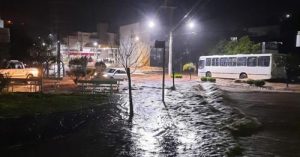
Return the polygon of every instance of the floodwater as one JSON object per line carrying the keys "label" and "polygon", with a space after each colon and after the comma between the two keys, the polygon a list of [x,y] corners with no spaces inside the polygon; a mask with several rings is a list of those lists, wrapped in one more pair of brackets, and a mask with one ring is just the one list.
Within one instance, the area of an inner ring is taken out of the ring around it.
{"label": "floodwater", "polygon": [[[135,157],[162,156],[223,156],[237,145],[236,140],[226,128],[226,126],[242,116],[233,109],[223,104],[222,92],[218,90],[211,84],[203,84],[203,89],[200,87],[198,82],[192,81],[178,82],[175,91],[166,88],[166,94],[165,103],[161,103],[161,83],[157,81],[148,81],[147,83],[141,82],[134,83],[133,98],[135,115],[132,120],[129,120],[128,113],[128,90],[125,89],[110,102],[102,107],[89,109],[81,114],[81,118],[76,117],[76,114],[68,113],[69,116],[57,114],[52,120],[47,119],[43,121],[51,131],[43,129],[32,135],[36,139],[32,142],[24,142],[20,141],[8,146],[3,146],[1,152],[7,156],[33,156],[78,157],[111,156],[131,156]],[[70,127],[74,129],[62,129]],[[37,118],[33,122],[37,123]],[[69,124],[74,122],[74,126]]]}
{"label": "floodwater", "polygon": [[247,154],[248,156],[281,157],[300,157],[300,97],[300,93],[280,93],[276,92],[270,93],[261,93],[245,92],[241,93],[235,92],[228,92],[227,94],[230,100],[227,104],[239,108],[248,115],[256,117],[263,125],[263,129],[257,133],[251,136],[247,137],[242,137],[238,138],[238,141],[241,146],[244,147],[244,154]]}

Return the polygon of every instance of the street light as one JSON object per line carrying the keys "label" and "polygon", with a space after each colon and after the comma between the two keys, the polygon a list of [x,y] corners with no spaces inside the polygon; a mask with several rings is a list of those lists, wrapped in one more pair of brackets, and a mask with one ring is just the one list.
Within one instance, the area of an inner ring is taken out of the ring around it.
{"label": "street light", "polygon": [[193,29],[195,26],[195,22],[193,21],[189,21],[187,25],[189,29]]}
{"label": "street light", "polygon": [[[170,31],[169,36],[169,56],[168,71],[169,76],[173,75],[172,74],[173,64],[173,57],[172,59],[173,53],[173,34],[176,29],[179,25],[177,25]],[[193,29],[196,27],[195,21],[191,20],[189,22],[188,20],[187,27],[192,30]]]}
{"label": "street light", "polygon": [[288,13],[284,16],[288,19],[291,18],[291,14]]}
{"label": "street light", "polygon": [[151,28],[155,27],[155,22],[152,20],[151,20],[148,22],[148,26]]}
{"label": "street light", "polygon": [[135,41],[139,41],[140,39],[137,35],[135,38]]}
{"label": "street light", "polygon": [[98,42],[94,42],[93,45],[93,46],[97,47],[98,46]]}

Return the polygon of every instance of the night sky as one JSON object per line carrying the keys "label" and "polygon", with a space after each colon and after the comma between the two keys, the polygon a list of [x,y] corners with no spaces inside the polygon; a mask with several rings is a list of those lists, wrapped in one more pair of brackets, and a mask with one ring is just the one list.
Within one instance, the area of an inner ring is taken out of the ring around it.
{"label": "night sky", "polygon": [[[110,32],[118,32],[119,26],[145,20],[150,16],[156,15],[161,24],[168,24],[167,13],[158,8],[164,4],[165,0],[25,0],[1,0],[0,5],[0,15],[2,19],[14,21],[12,26],[10,24],[12,44],[28,42],[27,38],[35,38],[38,36],[45,36],[51,33],[58,33],[64,35],[77,31],[88,31],[86,32],[96,31],[96,24],[100,22],[107,22],[111,24]],[[279,1],[271,0],[202,0],[199,6],[191,15],[199,23],[197,27],[201,30],[196,36],[177,36],[174,40],[174,45],[175,53],[180,54],[189,46],[194,55],[192,58],[198,58],[199,54],[206,54],[218,41],[236,34],[237,30],[242,30],[248,27],[260,26],[267,25],[282,24],[282,20],[286,14],[291,14],[295,21],[299,21],[299,12],[300,0],[284,0]],[[191,8],[198,0],[167,0],[171,5],[176,7],[173,18],[173,25],[177,23]],[[26,51],[26,48],[21,49],[11,50],[17,54],[22,51]],[[17,37],[17,34],[23,38]]]}
{"label": "night sky", "polygon": [[[16,0],[1,0],[0,11],[0,16],[6,20],[10,19],[16,23],[23,23],[29,28],[32,33],[45,33],[55,29],[55,23],[59,23],[60,26],[67,27],[63,29],[74,31],[95,31],[95,25],[99,22],[110,22],[114,31],[119,25],[131,23],[144,18],[152,14],[156,14],[159,6],[163,4],[165,0],[28,0],[24,1]],[[199,8],[194,16],[196,18],[203,23],[215,20],[220,22],[224,26],[230,25],[239,26],[251,25],[268,24],[276,23],[278,21],[279,17],[286,13],[296,13],[297,9],[300,5],[299,0],[286,0],[282,1],[262,0],[203,0],[203,4]],[[195,4],[196,0],[171,0],[170,2],[177,7],[175,11],[174,22],[179,19]]]}

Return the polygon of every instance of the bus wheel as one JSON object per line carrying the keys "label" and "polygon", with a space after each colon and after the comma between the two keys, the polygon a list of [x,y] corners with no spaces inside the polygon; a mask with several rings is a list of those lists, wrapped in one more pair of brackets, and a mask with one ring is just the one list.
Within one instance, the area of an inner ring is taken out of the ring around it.
{"label": "bus wheel", "polygon": [[245,73],[241,73],[239,77],[239,79],[244,79],[248,78],[247,74]]}
{"label": "bus wheel", "polygon": [[212,77],[212,76],[211,72],[207,71],[209,72],[206,72],[206,77]]}

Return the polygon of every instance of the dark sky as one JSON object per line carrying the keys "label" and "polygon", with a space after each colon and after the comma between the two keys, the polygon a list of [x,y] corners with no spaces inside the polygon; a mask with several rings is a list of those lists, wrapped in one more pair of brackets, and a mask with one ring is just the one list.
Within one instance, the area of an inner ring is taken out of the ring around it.
{"label": "dark sky", "polygon": [[[97,22],[110,22],[114,31],[116,30],[119,25],[131,23],[144,18],[151,14],[155,14],[157,11],[159,6],[163,4],[164,0],[25,0],[1,0],[0,7],[0,16],[6,20],[10,19],[14,21],[14,23],[25,23],[25,24],[32,34],[46,33],[48,32],[55,31],[56,26],[63,27],[61,31],[95,31]],[[194,16],[197,19],[205,25],[205,23],[212,23],[219,26],[225,27],[236,26],[241,27],[246,26],[266,24],[272,24],[278,22],[280,17],[285,13],[295,13],[300,5],[300,0],[213,0],[203,0],[204,3],[199,8]],[[169,0],[178,8],[175,10],[174,21],[179,20],[192,6],[198,0]]]}

